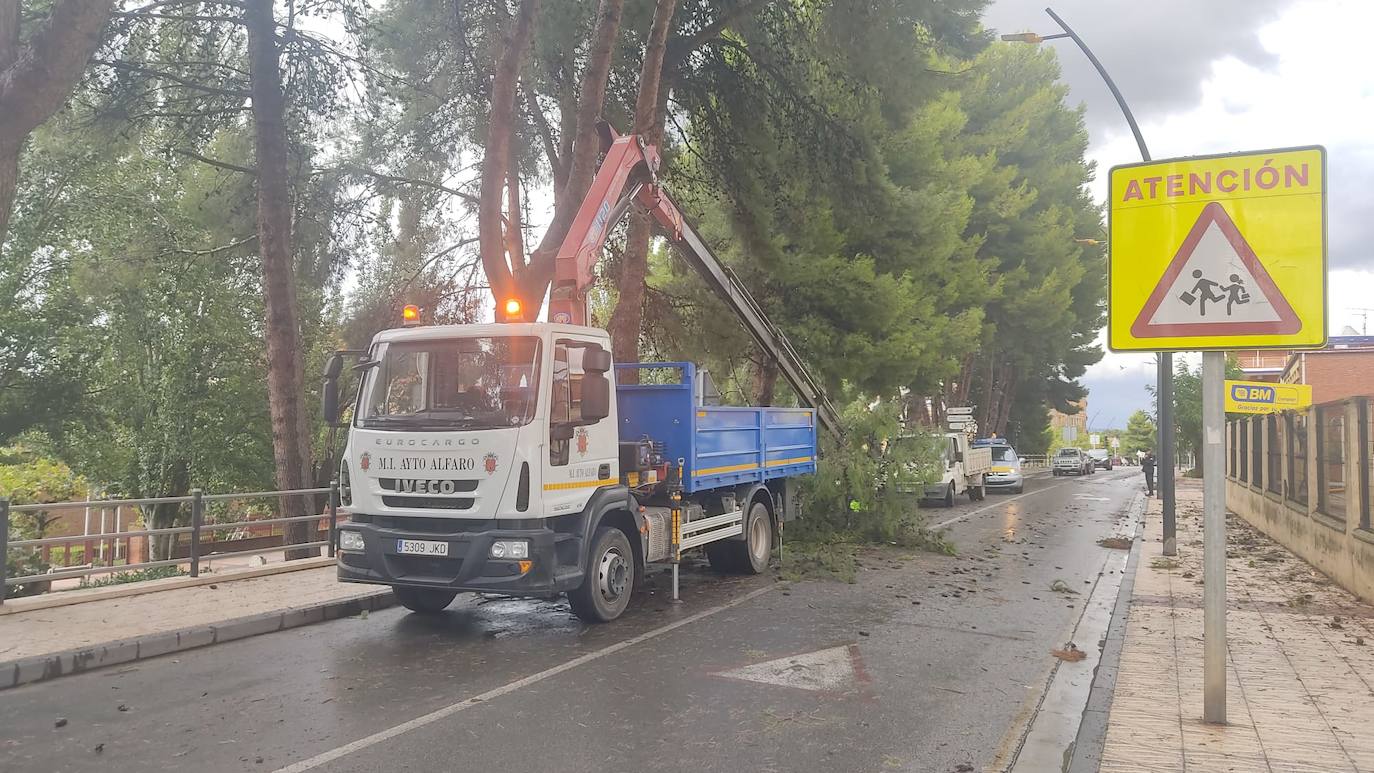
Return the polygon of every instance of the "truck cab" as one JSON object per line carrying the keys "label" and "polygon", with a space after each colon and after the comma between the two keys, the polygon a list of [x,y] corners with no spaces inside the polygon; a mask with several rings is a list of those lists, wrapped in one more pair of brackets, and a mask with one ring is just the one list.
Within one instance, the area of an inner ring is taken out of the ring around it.
{"label": "truck cab", "polygon": [[[380,332],[357,367],[362,376],[340,471],[343,501],[351,521],[340,533],[339,579],[393,585],[401,602],[420,610],[447,605],[459,589],[541,595],[568,591],[582,583],[580,548],[587,539],[588,518],[613,512],[635,533],[628,490],[621,485],[615,407],[611,398],[609,340],[605,331],[587,327],[541,323],[500,324],[404,328]],[[626,554],[612,572],[633,569],[633,556]],[[576,513],[583,517],[551,523],[546,517]]]}

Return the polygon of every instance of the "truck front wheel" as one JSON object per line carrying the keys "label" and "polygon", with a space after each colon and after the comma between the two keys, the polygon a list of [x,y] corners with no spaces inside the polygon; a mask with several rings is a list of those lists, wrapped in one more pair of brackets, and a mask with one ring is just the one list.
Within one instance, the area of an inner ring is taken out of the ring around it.
{"label": "truck front wheel", "polygon": [[456,598],[457,592],[438,589],[397,586],[392,588],[394,596],[405,607],[414,612],[425,614],[435,614],[444,610]]}
{"label": "truck front wheel", "polygon": [[572,611],[585,622],[599,623],[614,620],[624,612],[631,598],[635,573],[634,558],[629,541],[620,529],[603,525],[596,532],[587,569],[581,586],[568,593]]}

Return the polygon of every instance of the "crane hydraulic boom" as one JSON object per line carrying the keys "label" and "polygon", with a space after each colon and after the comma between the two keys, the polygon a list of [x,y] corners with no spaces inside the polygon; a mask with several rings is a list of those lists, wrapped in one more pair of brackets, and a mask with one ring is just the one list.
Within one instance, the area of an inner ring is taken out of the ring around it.
{"label": "crane hydraulic boom", "polygon": [[550,293],[549,320],[557,323],[587,324],[587,290],[594,281],[593,268],[608,235],[632,205],[643,206],[689,264],[725,304],[735,313],[757,344],[777,364],[782,375],[804,403],[815,409],[820,425],[835,436],[841,434],[838,413],[784,334],[771,321],[731,270],[714,255],[659,184],[657,174],[661,161],[657,148],[649,144],[639,135],[620,135],[604,123],[600,127],[605,148],[604,159],[556,256],[555,274]]}

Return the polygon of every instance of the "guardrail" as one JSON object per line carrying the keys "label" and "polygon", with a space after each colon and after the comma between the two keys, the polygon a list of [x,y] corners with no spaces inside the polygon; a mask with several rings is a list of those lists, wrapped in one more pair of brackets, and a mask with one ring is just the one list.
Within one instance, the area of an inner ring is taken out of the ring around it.
{"label": "guardrail", "polygon": [[1023,467],[1039,468],[1044,467],[1048,467],[1048,457],[1044,455],[1031,454],[1033,455],[1022,455],[1020,459]]}
{"label": "guardrail", "polygon": [[[201,538],[207,534],[234,529],[302,523],[328,518],[328,539],[299,543],[288,543],[284,534],[282,548],[289,550],[326,547],[328,557],[334,557],[337,541],[339,490],[338,481],[334,479],[328,487],[292,490],[218,494],[205,494],[198,488],[186,496],[98,500],[37,504],[13,505],[5,498],[0,498],[0,605],[2,605],[11,586],[179,565],[189,563],[190,577],[199,577],[202,559],[222,559],[262,553],[263,548],[203,554],[203,549],[215,543]],[[189,526],[146,529],[108,533],[10,540],[10,515],[82,507],[111,507],[159,505],[160,504],[190,504],[192,521]],[[17,576],[8,575],[9,551],[16,548],[38,549],[101,540],[144,538],[166,535],[176,540],[183,534],[190,534],[189,556],[107,566],[97,566]],[[204,521],[206,503],[290,497],[316,496],[328,494],[328,503],[324,513],[208,524]]]}

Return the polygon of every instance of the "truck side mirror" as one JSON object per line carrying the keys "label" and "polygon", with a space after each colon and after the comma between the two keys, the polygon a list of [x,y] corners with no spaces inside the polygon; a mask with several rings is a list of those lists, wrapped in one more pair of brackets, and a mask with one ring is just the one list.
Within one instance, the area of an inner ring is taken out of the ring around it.
{"label": "truck side mirror", "polygon": [[[604,372],[589,371],[582,378],[581,412],[583,420],[589,423],[599,421],[609,416],[610,412],[611,396],[610,383]],[[609,362],[609,354],[602,351],[606,358]]]}
{"label": "truck side mirror", "polygon": [[339,419],[339,396],[337,374],[330,376],[326,370],[326,376],[322,386],[322,414],[324,422],[329,426],[337,426]]}
{"label": "truck side mirror", "polygon": [[612,366],[611,354],[597,345],[591,345],[584,350],[582,360],[582,367],[585,373],[599,373],[603,374],[611,370]]}
{"label": "truck side mirror", "polygon": [[327,380],[337,380],[342,371],[343,363],[343,358],[341,354],[336,352],[330,356],[326,363],[323,373],[323,377]]}

